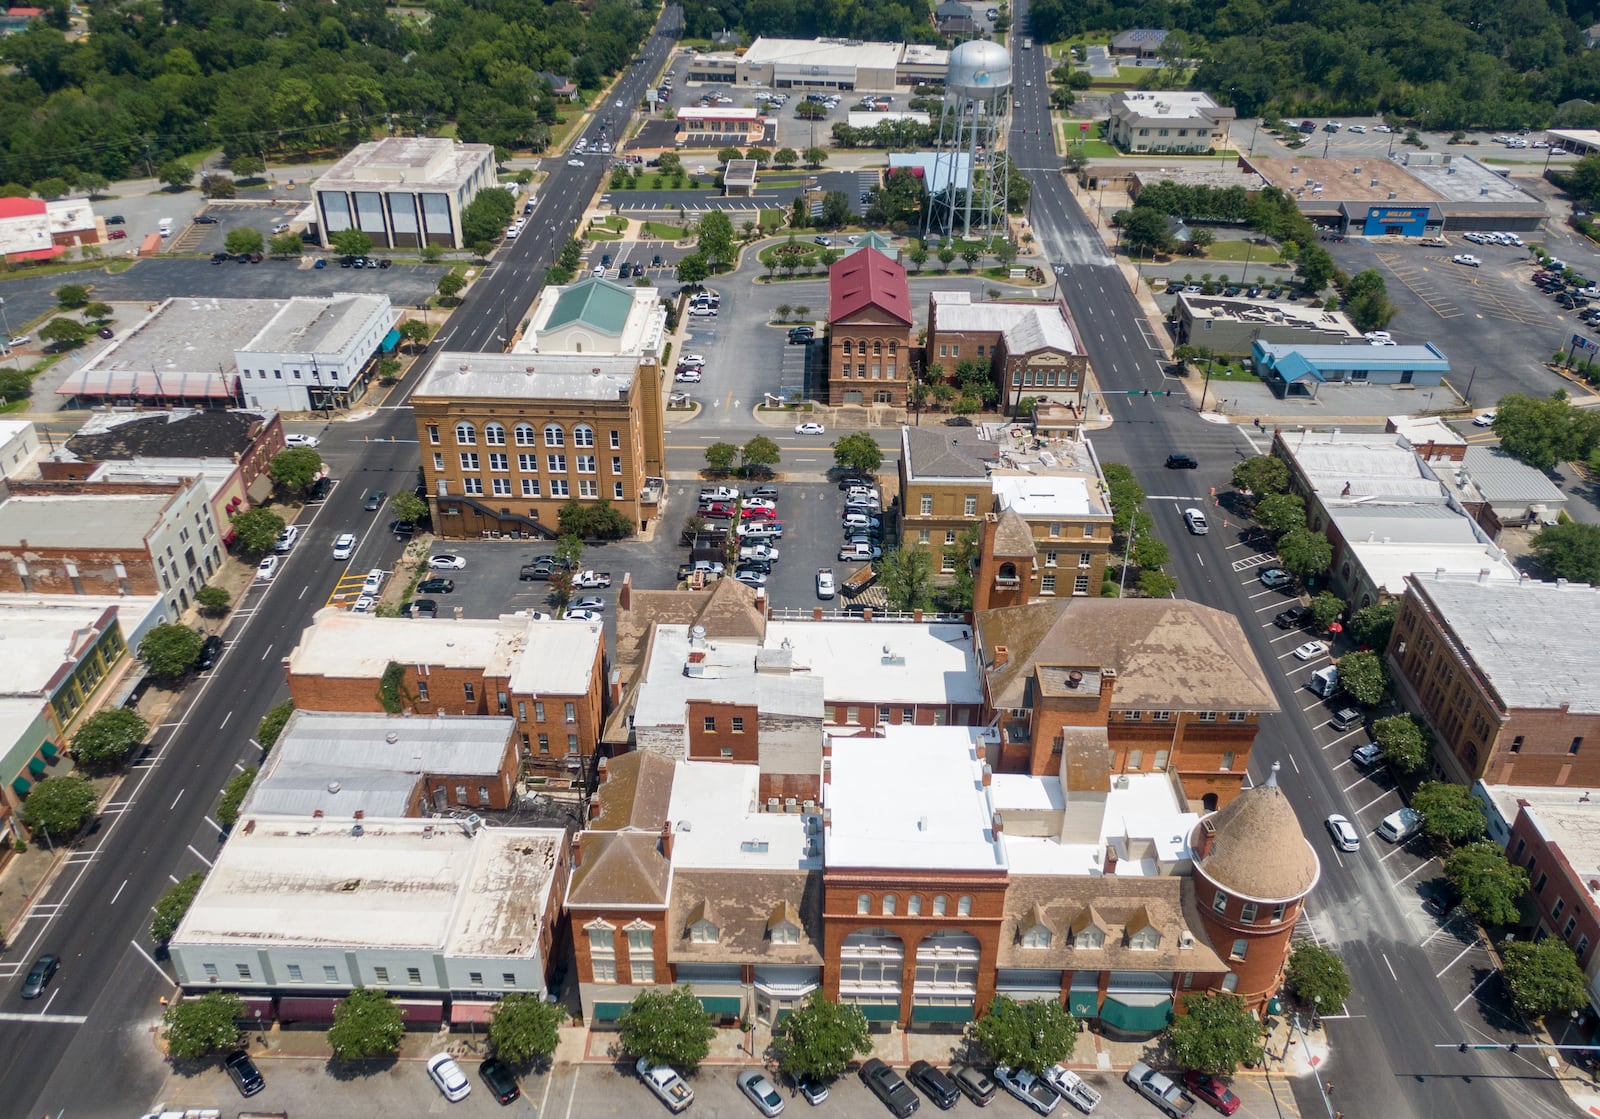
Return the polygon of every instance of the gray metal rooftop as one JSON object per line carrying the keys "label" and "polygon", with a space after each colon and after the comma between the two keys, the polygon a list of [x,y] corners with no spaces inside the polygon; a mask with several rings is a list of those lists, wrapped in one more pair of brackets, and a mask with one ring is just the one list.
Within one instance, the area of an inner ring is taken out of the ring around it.
{"label": "gray metal rooftop", "polygon": [[235,353],[241,341],[256,336],[284,305],[282,300],[199,298],[178,297],[169,300],[110,345],[100,355],[85,365],[83,371],[171,374],[197,373],[212,376],[236,373]]}
{"label": "gray metal rooftop", "polygon": [[1543,207],[1542,203],[1506,177],[1469,157],[1453,153],[1406,152],[1401,160],[1406,170],[1446,200],[1457,202],[1513,202]]}
{"label": "gray metal rooftop", "polygon": [[13,496],[0,503],[0,547],[17,547],[24,541],[32,548],[56,548],[145,549],[145,540],[175,494],[54,494],[47,496]]}
{"label": "gray metal rooftop", "polygon": [[414,391],[415,397],[543,399],[610,401],[622,400],[638,378],[640,358],[636,355],[487,353],[446,351],[439,354]]}
{"label": "gray metal rooftop", "polygon": [[329,297],[294,297],[284,304],[265,326],[246,342],[234,345],[237,350],[255,352],[289,352],[300,351],[323,354],[338,354],[389,302],[387,295],[339,293]]}

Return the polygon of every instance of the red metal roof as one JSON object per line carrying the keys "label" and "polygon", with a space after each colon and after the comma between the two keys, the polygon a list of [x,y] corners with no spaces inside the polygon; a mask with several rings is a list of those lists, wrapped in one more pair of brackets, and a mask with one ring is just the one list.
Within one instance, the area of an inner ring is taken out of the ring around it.
{"label": "red metal roof", "polygon": [[2,197],[0,201],[0,218],[12,218],[45,213],[47,205],[41,200],[22,197]]}
{"label": "red metal roof", "polygon": [[65,252],[65,248],[60,246],[53,246],[49,248],[8,254],[7,259],[14,262],[23,261],[35,261],[51,259]]}
{"label": "red metal roof", "polygon": [[913,322],[905,268],[875,249],[867,248],[852,253],[835,262],[829,269],[829,322],[835,322],[858,313],[874,305],[909,326]]}

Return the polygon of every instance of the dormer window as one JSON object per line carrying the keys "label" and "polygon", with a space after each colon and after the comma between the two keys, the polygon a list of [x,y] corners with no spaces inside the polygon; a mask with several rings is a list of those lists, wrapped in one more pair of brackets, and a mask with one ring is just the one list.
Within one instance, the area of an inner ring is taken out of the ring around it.
{"label": "dormer window", "polygon": [[1104,932],[1097,927],[1090,925],[1077,932],[1074,937],[1073,946],[1079,949],[1101,949],[1104,944]]}
{"label": "dormer window", "polygon": [[1052,935],[1049,929],[1041,924],[1036,924],[1022,933],[1021,947],[1031,949],[1042,949],[1050,947],[1052,939]]}
{"label": "dormer window", "polygon": [[690,942],[700,944],[714,944],[719,941],[720,931],[718,927],[709,920],[700,919],[689,926]]}
{"label": "dormer window", "polygon": [[1148,925],[1129,935],[1128,940],[1128,946],[1131,950],[1146,951],[1152,951],[1159,947],[1160,941],[1160,933],[1152,926]]}
{"label": "dormer window", "polygon": [[770,938],[772,943],[790,945],[799,943],[799,928],[785,920],[772,927],[770,931]]}

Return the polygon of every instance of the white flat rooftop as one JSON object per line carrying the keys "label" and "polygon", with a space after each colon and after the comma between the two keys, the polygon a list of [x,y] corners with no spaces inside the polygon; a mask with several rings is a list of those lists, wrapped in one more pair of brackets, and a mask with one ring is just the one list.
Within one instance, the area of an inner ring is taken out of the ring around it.
{"label": "white flat rooftop", "polygon": [[412,395],[425,398],[480,398],[611,402],[625,399],[638,377],[640,359],[637,355],[490,353],[446,351],[439,353]]}
{"label": "white flat rooftop", "polygon": [[1187,839],[1199,819],[1178,796],[1168,774],[1151,773],[1117,776],[1102,805],[1094,800],[1068,801],[1058,777],[1037,777],[1021,774],[994,774],[989,796],[1004,819],[1007,813],[1063,812],[1074,818],[1072,832],[1083,834],[1077,814],[1098,813],[1095,842],[1064,842],[1057,837],[1016,834],[1009,826],[1003,834],[1008,866],[1013,873],[1044,875],[1103,875],[1104,853],[1109,845],[1118,852],[1116,877],[1149,877],[1172,873],[1174,865],[1192,858]]}
{"label": "white flat rooftop", "polygon": [[1016,512],[1026,519],[1083,516],[1102,511],[1091,502],[1087,477],[1035,476],[1023,474],[996,475],[991,476],[992,487],[1002,509]]}
{"label": "white flat rooftop", "polygon": [[768,621],[764,647],[770,652],[788,644],[793,670],[821,677],[823,699],[828,702],[868,702],[878,704],[979,704],[983,697],[974,657],[971,627],[960,623],[861,622],[853,619],[844,621]]}
{"label": "white flat rooftop", "polygon": [[0,547],[15,548],[24,540],[33,548],[98,548],[108,550],[131,549],[143,554],[147,549],[146,538],[155,528],[165,507],[179,496],[173,493],[143,494],[62,494],[13,496],[0,502]]}
{"label": "white flat rooftop", "polygon": [[1310,430],[1282,436],[1282,442],[1323,500],[1341,499],[1353,502],[1376,497],[1445,503],[1445,489],[1400,433],[1352,433]]}
{"label": "white flat rooftop", "polygon": [[[764,716],[791,716],[821,721],[825,696],[824,680],[808,673],[756,672],[758,647],[752,642],[713,640],[693,646],[688,625],[656,625],[650,646],[650,659],[637,692],[633,721],[636,726],[682,726],[687,718],[686,704],[691,701],[754,703]],[[772,623],[768,625],[768,648],[772,648]],[[702,659],[691,664],[691,653],[701,654]]]}
{"label": "white flat rooftop", "polygon": [[49,603],[36,598],[28,602],[13,603],[0,601],[0,695],[46,697],[54,680],[66,668],[71,669],[82,651],[79,646],[88,636],[87,631],[110,609],[115,624],[116,613],[115,604],[103,595],[86,602],[72,595],[53,595]]}
{"label": "white flat rooftop", "polygon": [[755,765],[679,760],[675,768],[668,815],[674,829],[672,862],[675,868],[805,870],[822,868],[820,829],[816,834],[815,853],[808,853],[809,821],[819,817],[759,811],[759,767]]}
{"label": "white flat rooftop", "polygon": [[989,801],[982,783],[982,728],[892,725],[882,728],[883,737],[861,738],[831,737],[831,771],[824,789],[824,804],[830,811],[824,860],[829,868],[879,868],[1002,871],[1006,866],[1004,848],[993,832]]}
{"label": "white flat rooftop", "polygon": [[174,944],[349,946],[442,950],[458,955],[533,957],[538,953],[542,920],[565,834],[561,829],[479,827],[473,836],[458,822],[382,819],[363,820],[356,836],[353,822],[307,817],[246,817],[233,831],[174,938]]}

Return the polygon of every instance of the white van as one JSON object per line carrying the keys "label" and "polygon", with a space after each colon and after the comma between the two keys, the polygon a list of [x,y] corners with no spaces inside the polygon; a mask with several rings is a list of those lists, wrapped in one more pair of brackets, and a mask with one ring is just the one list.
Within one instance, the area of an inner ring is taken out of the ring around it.
{"label": "white van", "polygon": [[1336,665],[1328,665],[1315,671],[1311,676],[1308,682],[1308,686],[1314,693],[1325,698],[1331,697],[1338,688],[1339,680],[1339,673]]}
{"label": "white van", "polygon": [[1389,842],[1397,844],[1404,842],[1418,833],[1423,826],[1423,816],[1417,809],[1407,807],[1400,809],[1384,818],[1376,830],[1378,835]]}

